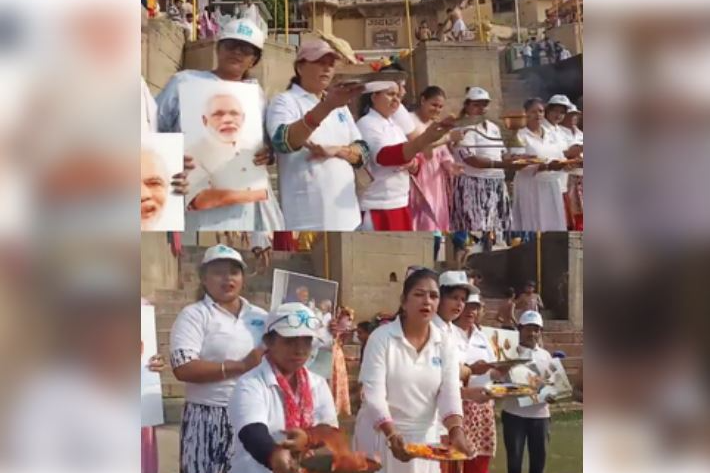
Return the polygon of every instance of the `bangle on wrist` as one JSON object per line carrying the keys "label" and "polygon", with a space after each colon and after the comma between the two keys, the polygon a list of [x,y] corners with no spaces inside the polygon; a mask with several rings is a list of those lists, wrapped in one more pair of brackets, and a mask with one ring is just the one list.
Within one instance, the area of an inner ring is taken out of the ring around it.
{"label": "bangle on wrist", "polygon": [[221,367],[222,379],[226,379],[227,378],[225,364],[223,361],[221,364]]}
{"label": "bangle on wrist", "polygon": [[305,114],[303,119],[307,127],[312,131],[319,127],[320,123],[320,122],[316,121],[313,116],[311,111],[310,111]]}

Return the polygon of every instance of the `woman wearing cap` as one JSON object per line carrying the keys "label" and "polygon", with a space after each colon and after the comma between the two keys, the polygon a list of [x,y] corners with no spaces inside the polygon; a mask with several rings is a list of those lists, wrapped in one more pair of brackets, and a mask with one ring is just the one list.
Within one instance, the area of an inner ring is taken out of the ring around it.
{"label": "woman wearing cap", "polygon": [[547,130],[543,125],[545,104],[540,98],[533,98],[526,101],[524,105],[527,123],[525,128],[520,129],[517,136],[525,148],[525,159],[537,158],[543,164],[531,164],[516,172],[513,185],[514,190],[513,209],[513,231],[566,231],[567,227],[561,182],[561,175],[566,161],[560,140],[555,133]]}
{"label": "woman wearing cap", "polygon": [[[570,218],[570,228],[575,231],[583,231],[583,173],[583,169],[581,167],[570,170],[567,191],[567,195]],[[583,133],[578,127],[578,122],[581,116],[581,112],[573,103],[561,123],[560,129],[561,135],[565,141],[568,149],[577,144],[583,146]]]}
{"label": "woman wearing cap", "polygon": [[362,92],[362,86],[337,84],[331,87],[336,62],[341,56],[323,40],[307,41],[300,46],[294,67],[295,75],[286,91],[274,97],[269,105],[266,120],[266,128],[278,156],[280,196],[287,228],[293,230],[309,230],[352,231],[360,225],[361,220],[355,185],[355,169],[368,160],[368,151],[347,105]]}
{"label": "woman wearing cap", "polygon": [[363,212],[363,230],[394,231],[412,231],[412,218],[408,208],[410,187],[409,177],[410,169],[416,174],[417,163],[415,159],[417,154],[444,136],[453,127],[453,117],[431,123],[424,131],[414,139],[408,140],[404,133],[392,118],[401,105],[398,85],[394,82],[370,82],[365,90],[370,93],[364,97],[364,115],[358,120],[357,124],[370,150],[372,157],[367,166],[373,180],[360,196],[360,205]]}
{"label": "woman wearing cap", "polygon": [[[318,337],[318,331],[322,322],[309,308],[300,303],[288,303],[282,305],[273,313],[269,315],[264,336],[267,352],[258,367],[239,379],[229,403],[229,415],[239,440],[231,467],[230,473],[255,473],[272,471],[277,473],[298,472],[297,462],[287,447],[298,438],[303,437],[302,432],[318,425],[339,426],[334,402],[326,380],[304,367],[310,355],[313,340]],[[274,439],[284,431],[291,442],[280,443]]]}
{"label": "woman wearing cap", "polygon": [[470,87],[467,92],[459,118],[480,118],[481,122],[453,134],[460,139],[452,146],[453,154],[464,166],[463,174],[456,179],[453,186],[451,227],[455,229],[464,229],[470,231],[493,231],[500,232],[510,230],[512,221],[510,200],[505,180],[505,169],[515,169],[503,144],[499,126],[484,118],[491,100],[488,92],[480,87]]}
{"label": "woman wearing cap", "polygon": [[432,322],[439,304],[439,290],[436,272],[425,269],[415,271],[405,280],[398,319],[375,330],[368,340],[359,379],[363,386],[364,405],[373,415],[358,416],[357,423],[370,422],[369,426],[356,425],[357,430],[370,430],[376,448],[382,461],[382,471],[386,473],[436,473],[440,467],[434,462],[411,458],[404,447],[409,443],[438,443],[437,411],[448,432],[452,446],[463,453],[471,453],[462,429],[461,394],[459,388],[459,371],[455,346]]}
{"label": "woman wearing cap", "polygon": [[[506,398],[503,402],[502,418],[504,441],[506,447],[508,471],[515,473],[522,473],[522,464],[526,441],[527,442],[530,464],[528,473],[543,473],[546,461],[547,445],[549,438],[550,415],[549,404],[554,401],[550,398],[536,404],[521,407],[516,398]],[[550,353],[539,345],[542,336],[543,322],[542,316],[538,312],[532,311],[527,311],[520,315],[518,330],[520,334],[519,345],[517,349],[518,358],[531,359],[531,364],[537,365],[538,372],[543,373],[547,370],[552,359]]]}
{"label": "woman wearing cap", "polygon": [[[419,173],[412,176],[413,185],[410,192],[410,210],[412,214],[414,231],[449,231],[449,198],[448,191],[450,179],[460,173],[460,165],[455,163],[453,158],[446,144],[434,148],[425,150],[423,154],[425,159],[420,160],[420,166]],[[417,110],[410,114],[416,126],[416,133],[420,134],[433,122],[439,118],[445,104],[446,98],[444,90],[436,86],[429,86],[421,93]]]}
{"label": "woman wearing cap", "polygon": [[[216,48],[217,67],[211,71],[183,70],[174,75],[157,98],[158,110],[158,132],[181,132],[179,91],[180,84],[195,79],[252,83],[258,85],[258,82],[250,77],[249,72],[261,59],[264,41],[264,33],[250,20],[243,19],[230,22],[221,31]],[[254,206],[256,211],[246,213],[254,215],[254,222],[245,222],[245,229],[257,231],[270,231],[283,229],[283,217],[275,196],[269,185],[266,200],[261,196],[255,197],[253,191],[238,191],[223,189],[211,189],[203,192],[199,210],[223,209],[225,219],[236,216],[238,218],[245,214],[245,206]],[[266,147],[255,155],[254,164],[265,165],[272,163],[271,151]],[[259,86],[259,92],[263,109],[266,105],[266,101],[264,91]],[[194,199],[188,205],[195,203]]]}
{"label": "woman wearing cap", "polygon": [[170,334],[171,362],[176,379],[186,383],[185,399],[180,438],[180,473],[202,473],[228,470],[234,434],[227,415],[227,405],[238,378],[259,363],[264,350],[260,345],[265,325],[266,312],[240,297],[244,282],[245,265],[238,251],[223,245],[216,245],[207,250],[199,269],[201,300],[184,308],[177,317]]}
{"label": "woman wearing cap", "polygon": [[446,271],[440,275],[439,279],[440,301],[437,313],[433,320],[434,324],[445,333],[449,335],[453,334],[453,321],[457,319],[463,311],[466,301],[470,294],[478,291],[469,281],[465,271]]}
{"label": "woman wearing cap", "polygon": [[[463,380],[466,389],[482,389],[494,379],[499,380],[503,378],[506,373],[491,368],[490,363],[495,361],[495,355],[486,335],[481,331],[481,321],[483,317],[483,305],[479,294],[471,294],[466,302],[465,307],[460,316],[454,322],[454,336],[459,350],[460,362],[465,366],[469,376]],[[464,419],[464,429],[467,439],[474,446],[475,458],[464,463],[463,473],[488,473],[490,461],[496,450],[496,425],[494,403],[491,399],[481,403],[464,399],[463,403]]]}

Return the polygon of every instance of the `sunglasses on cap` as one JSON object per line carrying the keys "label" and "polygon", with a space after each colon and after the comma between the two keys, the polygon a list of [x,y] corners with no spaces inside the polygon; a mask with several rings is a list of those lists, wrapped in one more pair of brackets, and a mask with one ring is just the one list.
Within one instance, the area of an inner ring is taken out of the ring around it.
{"label": "sunglasses on cap", "polygon": [[253,56],[257,55],[257,48],[250,44],[246,42],[240,40],[234,39],[225,39],[220,41],[219,45],[225,49],[230,52],[238,52],[244,55],[249,55]]}
{"label": "sunglasses on cap", "polygon": [[284,316],[277,319],[268,326],[266,330],[267,333],[272,330],[274,326],[280,323],[281,321],[286,320],[290,328],[298,328],[304,325],[312,330],[317,330],[323,327],[323,323],[322,320],[316,317],[312,317],[302,314],[297,313]]}

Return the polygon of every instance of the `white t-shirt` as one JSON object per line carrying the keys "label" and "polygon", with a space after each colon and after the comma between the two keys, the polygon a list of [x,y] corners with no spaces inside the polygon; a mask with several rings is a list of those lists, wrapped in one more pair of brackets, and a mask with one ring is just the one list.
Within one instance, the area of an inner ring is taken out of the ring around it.
{"label": "white t-shirt", "polygon": [[[254,459],[244,448],[242,442],[238,439],[238,435],[242,428],[250,424],[259,423],[266,425],[272,437],[279,434],[285,429],[284,403],[281,389],[278,384],[272,366],[265,357],[259,366],[242,376],[236,384],[234,391],[228,406],[228,413],[236,439],[235,452],[232,458],[230,473],[269,473],[270,471]],[[307,371],[313,400],[313,425],[326,424],[338,428],[338,420],[333,398],[326,380],[317,374]]]}
{"label": "white t-shirt", "polygon": [[[472,128],[492,139],[488,139],[475,131],[470,129],[466,130],[463,138],[454,149],[454,154],[457,161],[465,164],[464,172],[467,176],[486,178],[505,179],[505,174],[503,169],[487,169],[477,168],[464,163],[464,159],[472,155],[490,159],[498,162],[502,162],[502,154],[505,150],[500,130],[498,126],[488,120],[484,123],[478,124]],[[473,147],[481,145],[497,145],[501,147],[495,148]]]}
{"label": "white t-shirt", "polygon": [[[545,402],[524,407],[519,406],[517,399],[513,398],[506,398],[503,402],[503,410],[509,413],[520,417],[529,418],[550,418],[549,404]],[[548,368],[552,358],[548,351],[538,346],[534,349],[530,349],[519,345],[517,349],[518,357],[532,360],[530,363],[536,364],[540,373],[545,372]]]}
{"label": "white t-shirt", "polygon": [[[323,160],[309,160],[310,152],[304,148],[293,153],[286,154],[278,153],[280,198],[287,229],[296,231],[305,230],[352,231],[360,225],[361,219],[355,184],[355,176],[353,168],[348,162],[340,158],[334,157]],[[266,125],[269,136],[273,137],[280,125],[289,125],[299,120],[319,103],[319,98],[294,84],[290,89],[274,97],[268,107],[266,118]],[[326,146],[346,146],[363,138],[348,108],[342,107],[331,112],[309,138],[311,142]]]}
{"label": "white t-shirt", "polygon": [[364,402],[373,414],[367,420],[376,422],[373,428],[385,421],[394,421],[398,431],[404,434],[425,434],[432,441],[437,440],[438,427],[434,421],[438,411],[443,419],[451,415],[462,415],[462,404],[459,386],[459,368],[456,348],[450,341],[434,324],[430,324],[430,338],[419,353],[405,338],[400,317],[396,320],[375,330],[368,339],[360,372],[359,380],[363,385]]}
{"label": "white t-shirt", "polygon": [[400,103],[399,108],[391,118],[398,127],[404,132],[405,136],[408,135],[416,130],[416,124],[411,115],[403,104]]}
{"label": "white t-shirt", "polygon": [[529,44],[525,44],[522,49],[522,56],[526,56],[531,57],[532,55],[532,48]]}
{"label": "white t-shirt", "polygon": [[[408,206],[409,200],[410,181],[409,172],[398,166],[382,166],[376,162],[376,157],[383,148],[407,142],[405,132],[396,124],[392,118],[385,118],[372,108],[368,114],[358,120],[357,125],[362,135],[363,139],[367,142],[372,158],[367,165],[369,171],[374,179],[362,194],[360,200],[360,206],[362,210],[383,210],[403,208]],[[407,113],[409,120],[413,122]]]}
{"label": "white t-shirt", "polygon": [[[170,352],[173,359],[183,357],[196,357],[197,359],[219,363],[229,360],[242,360],[255,348],[261,345],[264,332],[267,312],[260,308],[252,305],[245,299],[241,297],[242,307],[238,316],[233,315],[213,301],[207,294],[203,300],[185,307],[178,315],[170,333]],[[231,378],[225,380],[208,383],[186,383],[185,396],[186,401],[209,406],[226,407],[238,378]]]}
{"label": "white t-shirt", "polygon": [[[583,132],[579,128],[575,127],[573,131],[565,127],[560,127],[560,135],[565,141],[567,149],[572,146],[576,144],[583,145]],[[583,176],[583,168],[576,168],[569,172],[570,175]]]}
{"label": "white t-shirt", "polygon": [[[475,326],[470,337],[464,330],[454,324],[454,334],[461,362],[470,365],[482,360],[489,363],[496,360],[495,354],[488,339],[482,331]],[[480,375],[473,375],[469,378],[468,387],[483,387],[491,381],[490,373]]]}

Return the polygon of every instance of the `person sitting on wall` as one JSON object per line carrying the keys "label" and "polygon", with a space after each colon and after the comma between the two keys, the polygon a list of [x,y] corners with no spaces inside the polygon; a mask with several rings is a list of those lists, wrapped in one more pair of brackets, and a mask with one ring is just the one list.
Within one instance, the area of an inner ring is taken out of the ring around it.
{"label": "person sitting on wall", "polygon": [[428,41],[432,39],[432,33],[430,29],[426,20],[422,20],[419,26],[415,32],[415,36],[417,40],[421,42]]}

